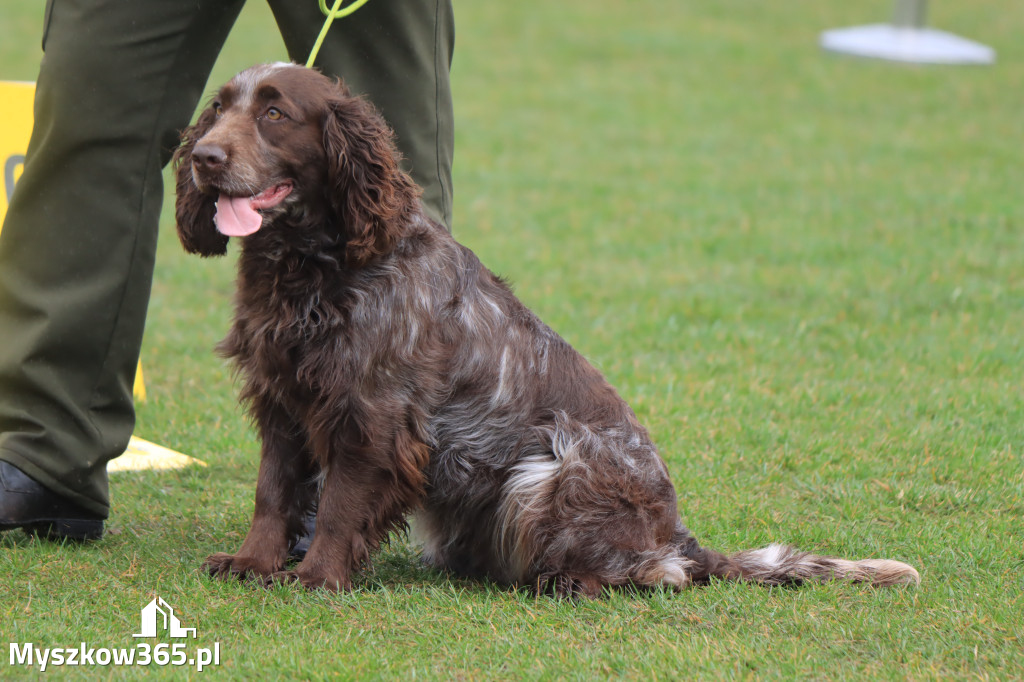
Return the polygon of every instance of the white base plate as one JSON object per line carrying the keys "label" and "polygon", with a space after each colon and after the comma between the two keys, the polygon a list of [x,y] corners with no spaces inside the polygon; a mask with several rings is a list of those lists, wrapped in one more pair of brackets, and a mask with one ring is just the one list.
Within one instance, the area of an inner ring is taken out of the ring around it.
{"label": "white base plate", "polygon": [[821,36],[821,46],[827,50],[844,54],[912,63],[949,64],[992,64],[995,60],[995,51],[991,48],[940,30],[925,28],[903,28],[885,24],[863,26],[825,31]]}

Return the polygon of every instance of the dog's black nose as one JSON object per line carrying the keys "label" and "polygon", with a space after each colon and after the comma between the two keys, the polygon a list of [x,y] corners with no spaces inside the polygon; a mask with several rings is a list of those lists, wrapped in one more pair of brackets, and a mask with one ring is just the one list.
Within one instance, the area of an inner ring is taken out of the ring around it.
{"label": "dog's black nose", "polygon": [[228,157],[227,152],[221,147],[215,144],[197,144],[192,153],[192,163],[203,169],[210,170],[216,170],[221,168],[226,164]]}

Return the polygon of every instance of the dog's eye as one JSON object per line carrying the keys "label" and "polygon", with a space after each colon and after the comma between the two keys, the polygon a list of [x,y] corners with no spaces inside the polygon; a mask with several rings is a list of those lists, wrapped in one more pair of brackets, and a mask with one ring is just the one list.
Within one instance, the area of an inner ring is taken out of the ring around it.
{"label": "dog's eye", "polygon": [[223,113],[223,108],[220,102],[215,102],[212,106],[215,116],[220,117]]}
{"label": "dog's eye", "polygon": [[272,107],[267,110],[265,115],[267,119],[275,121],[283,119],[285,117],[283,113],[277,108]]}

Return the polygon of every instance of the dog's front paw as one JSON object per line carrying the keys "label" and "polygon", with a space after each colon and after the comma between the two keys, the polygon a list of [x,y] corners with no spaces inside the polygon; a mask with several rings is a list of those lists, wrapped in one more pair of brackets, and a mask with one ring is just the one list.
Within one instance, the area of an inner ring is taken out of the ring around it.
{"label": "dog's front paw", "polygon": [[242,557],[225,553],[216,553],[207,557],[201,567],[212,576],[227,580],[252,578],[256,579],[265,578],[275,573],[280,568],[257,557]]}
{"label": "dog's front paw", "polygon": [[346,576],[328,576],[308,571],[303,571],[301,565],[293,570],[284,570],[273,573],[265,581],[268,586],[274,583],[290,584],[298,583],[307,589],[324,589],[336,592],[351,591],[352,587],[351,580]]}

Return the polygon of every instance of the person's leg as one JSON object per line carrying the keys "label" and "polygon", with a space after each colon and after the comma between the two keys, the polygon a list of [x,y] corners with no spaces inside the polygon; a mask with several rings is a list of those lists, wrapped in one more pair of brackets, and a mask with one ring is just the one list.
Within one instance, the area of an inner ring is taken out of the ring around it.
{"label": "person's leg", "polygon": [[[454,19],[450,0],[410,0],[403,2],[371,0],[354,13],[333,23],[314,65],[328,75],[341,77],[354,93],[365,95],[379,109],[396,133],[398,146],[405,157],[404,166],[424,191],[423,202],[432,216],[451,229],[452,217],[452,163],[454,144],[454,127],[449,74],[454,46]],[[305,63],[324,21],[316,1],[269,0],[291,58],[298,63]]]}
{"label": "person's leg", "polygon": [[244,0],[137,2],[129,0],[54,0],[49,4],[35,104],[35,124],[23,173],[13,194],[0,239],[0,463],[0,530],[19,526],[17,495],[24,482],[11,472],[10,464],[67,501],[102,519],[110,507],[105,464],[124,450],[134,427],[132,388],[142,338],[154,264],[158,220],[163,194],[161,171],[177,142],[178,131],[188,125],[217,55]]}

